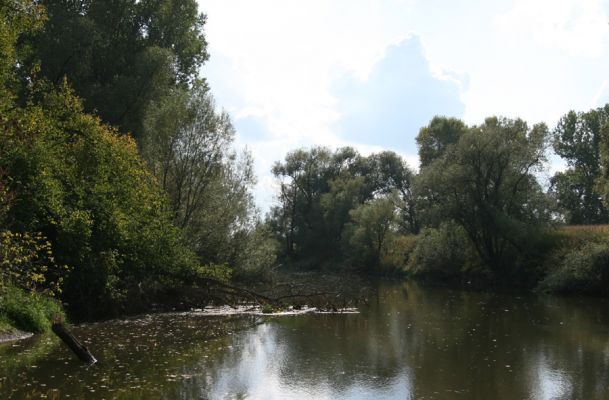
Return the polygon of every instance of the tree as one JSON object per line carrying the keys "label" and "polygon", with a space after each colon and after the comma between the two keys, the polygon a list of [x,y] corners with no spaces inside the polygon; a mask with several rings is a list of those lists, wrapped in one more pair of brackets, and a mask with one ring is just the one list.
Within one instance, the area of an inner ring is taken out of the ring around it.
{"label": "tree", "polygon": [[279,234],[285,244],[286,254],[290,257],[317,254],[325,254],[325,248],[329,245],[323,221],[323,212],[320,202],[322,194],[328,192],[331,174],[340,170],[336,164],[333,172],[330,168],[332,156],[329,150],[321,147],[317,147],[310,150],[296,150],[287,155],[284,163],[277,162],[273,167],[272,172],[280,182],[280,192],[279,196],[281,207],[273,212],[278,220],[274,225],[281,228]]}
{"label": "tree", "polygon": [[351,231],[349,237],[349,242],[350,250],[356,255],[355,262],[362,263],[364,267],[370,271],[373,271],[379,267],[381,263],[381,256],[386,250],[390,235],[397,231],[397,209],[396,204],[398,200],[397,193],[393,193],[360,205],[349,212],[352,219]]}
{"label": "tree", "polygon": [[[249,153],[237,154],[231,148],[235,133],[228,113],[217,111],[214,99],[205,85],[195,85],[189,91],[177,90],[155,103],[145,122],[145,130],[156,133],[143,139],[141,147],[150,168],[169,198],[169,207],[174,223],[184,231],[201,262],[205,264],[229,264],[236,269],[261,270],[263,266],[247,260],[243,252],[252,250],[250,239],[262,244],[266,249],[273,247],[264,245],[263,235],[267,231],[260,226],[251,192],[255,179],[253,172],[253,161]],[[263,262],[271,258],[261,256],[256,258]]]}
{"label": "tree", "polygon": [[[411,189],[413,174],[402,158],[395,153],[387,151],[363,157],[351,148],[346,147],[332,152],[324,148],[302,149],[288,154],[284,163],[277,163],[272,171],[280,181],[280,206],[272,210],[271,223],[279,239],[284,242],[285,255],[288,259],[315,266],[330,262],[344,263],[347,258],[352,259],[350,247],[344,245],[349,241],[350,233],[346,231],[353,228],[353,217],[361,215],[367,226],[365,232],[371,232],[367,211],[352,212],[365,204],[376,204],[377,200],[391,196],[401,233],[416,232],[418,225]],[[374,252],[357,252],[362,257],[368,257],[366,262],[356,259],[355,263],[361,265],[373,259]]]}
{"label": "tree", "polygon": [[399,201],[396,204],[400,211],[400,225],[402,233],[418,233],[420,229],[420,222],[415,207],[415,203],[412,191],[412,187],[415,174],[401,157],[394,152],[390,151],[385,151],[370,155],[367,159],[372,166],[366,175],[369,187],[367,191],[369,198],[373,198],[379,195],[386,195],[397,191]]}
{"label": "tree", "polygon": [[444,155],[422,170],[416,185],[416,192],[432,209],[427,211],[440,220],[453,220],[464,229],[481,259],[490,269],[502,276],[508,276],[509,261],[507,255],[511,252],[518,254],[525,252],[529,233],[547,218],[545,198],[533,173],[543,166],[547,129],[543,124],[535,125],[531,130],[523,120],[489,118],[482,125],[469,128],[456,143],[448,148]]}
{"label": "tree", "polygon": [[602,138],[601,129],[609,120],[609,105],[583,113],[569,112],[561,118],[553,132],[553,144],[555,152],[566,160],[569,167],[566,171],[557,173],[551,180],[552,190],[555,194],[559,205],[564,211],[567,224],[584,224],[605,223],[609,221],[609,213],[603,204],[596,185],[601,173],[601,144]]}
{"label": "tree", "polygon": [[8,180],[15,195],[6,216],[7,228],[15,232],[39,232],[50,241],[57,264],[71,266],[71,271],[65,274],[64,300],[70,304],[72,312],[79,317],[111,314],[126,305],[127,295],[134,287],[147,288],[158,284],[159,279],[189,270],[197,266],[194,254],[188,249],[166,210],[164,196],[138,153],[136,145],[132,138],[120,135],[97,119],[84,113],[79,100],[65,84],[60,92],[43,81],[36,84],[36,93],[26,108],[16,107],[0,119],[0,169],[7,171]]}
{"label": "tree", "polygon": [[234,137],[234,129],[227,112],[216,113],[214,100],[206,87],[199,86],[188,92],[177,91],[155,106],[145,122],[146,129],[156,133],[142,141],[143,152],[149,163],[151,170],[160,181],[162,189],[169,194],[172,211],[176,224],[182,228],[191,226],[196,213],[200,211],[210,187],[222,172],[226,160],[229,156],[229,147]]}
{"label": "tree", "polygon": [[416,138],[420,162],[420,167],[423,168],[429,165],[436,159],[442,156],[450,145],[456,143],[462,135],[466,132],[467,128],[463,122],[457,119],[437,116],[431,120],[428,126],[422,128]]}
{"label": "tree", "polygon": [[40,4],[46,8],[49,19],[41,30],[24,41],[30,50],[21,73],[24,81],[31,81],[31,66],[40,64],[42,76],[57,84],[66,76],[79,97],[84,99],[85,111],[98,114],[104,121],[119,127],[122,132],[130,132],[141,138],[143,120],[151,103],[177,87],[186,88],[197,80],[199,68],[208,57],[203,30],[206,16],[198,13],[196,0],[114,0],[110,1],[92,0],[41,0]]}

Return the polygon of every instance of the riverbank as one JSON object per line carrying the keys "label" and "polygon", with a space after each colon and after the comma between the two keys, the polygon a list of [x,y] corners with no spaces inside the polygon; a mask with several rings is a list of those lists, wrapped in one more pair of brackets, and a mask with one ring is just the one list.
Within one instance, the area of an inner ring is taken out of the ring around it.
{"label": "riverbank", "polygon": [[541,229],[518,251],[514,250],[505,254],[500,266],[485,264],[463,231],[453,226],[443,226],[436,229],[426,229],[421,234],[411,237],[414,244],[405,254],[403,271],[407,277],[430,284],[496,292],[510,291],[605,297],[609,297],[609,238],[607,226],[569,226]]}
{"label": "riverbank", "polygon": [[21,331],[14,329],[8,330],[4,330],[0,327],[0,343],[15,341],[25,339],[32,337],[35,333]]}

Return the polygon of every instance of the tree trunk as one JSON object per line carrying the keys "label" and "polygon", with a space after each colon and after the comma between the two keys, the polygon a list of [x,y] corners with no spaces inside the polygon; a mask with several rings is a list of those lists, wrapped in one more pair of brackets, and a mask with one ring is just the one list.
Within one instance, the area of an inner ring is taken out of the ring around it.
{"label": "tree trunk", "polygon": [[85,346],[79,341],[60,323],[56,323],[52,325],[52,330],[78,357],[81,361],[86,362],[92,364],[98,361],[95,358]]}

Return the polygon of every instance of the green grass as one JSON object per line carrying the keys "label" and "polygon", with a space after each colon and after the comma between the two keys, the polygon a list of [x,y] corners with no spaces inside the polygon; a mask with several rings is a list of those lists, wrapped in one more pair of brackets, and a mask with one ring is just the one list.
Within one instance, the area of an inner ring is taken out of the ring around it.
{"label": "green grass", "polygon": [[60,303],[54,299],[37,293],[29,292],[13,287],[4,287],[0,293],[0,331],[10,331],[13,327],[24,331],[38,333],[49,331],[54,317],[58,316],[64,319],[65,315]]}
{"label": "green grass", "polygon": [[10,333],[15,331],[15,329],[11,323],[6,317],[2,316],[0,316],[0,334],[5,333]]}

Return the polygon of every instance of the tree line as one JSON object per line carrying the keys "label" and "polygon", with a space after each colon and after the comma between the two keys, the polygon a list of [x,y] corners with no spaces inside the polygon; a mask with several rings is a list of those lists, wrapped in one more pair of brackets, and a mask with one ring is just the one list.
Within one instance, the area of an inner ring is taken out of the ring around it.
{"label": "tree line", "polygon": [[[281,246],[279,259],[298,268],[331,268],[356,270],[377,274],[406,274],[437,280],[456,280],[546,288],[550,290],[568,290],[598,291],[607,281],[603,266],[609,262],[605,235],[593,233],[592,229],[580,228],[581,234],[567,234],[560,226],[602,224],[608,223],[607,205],[609,146],[608,106],[584,112],[568,112],[551,131],[545,124],[529,126],[524,120],[492,117],[477,125],[467,125],[456,118],[434,117],[416,136],[420,164],[417,173],[396,153],[385,151],[364,157],[350,147],[332,151],[322,147],[294,151],[274,166],[273,172],[280,184],[279,204],[271,210],[269,222]],[[542,179],[548,170],[547,154],[550,148],[566,160],[567,168],[555,174],[544,188]],[[578,265],[573,265],[577,257],[586,259]]]}

